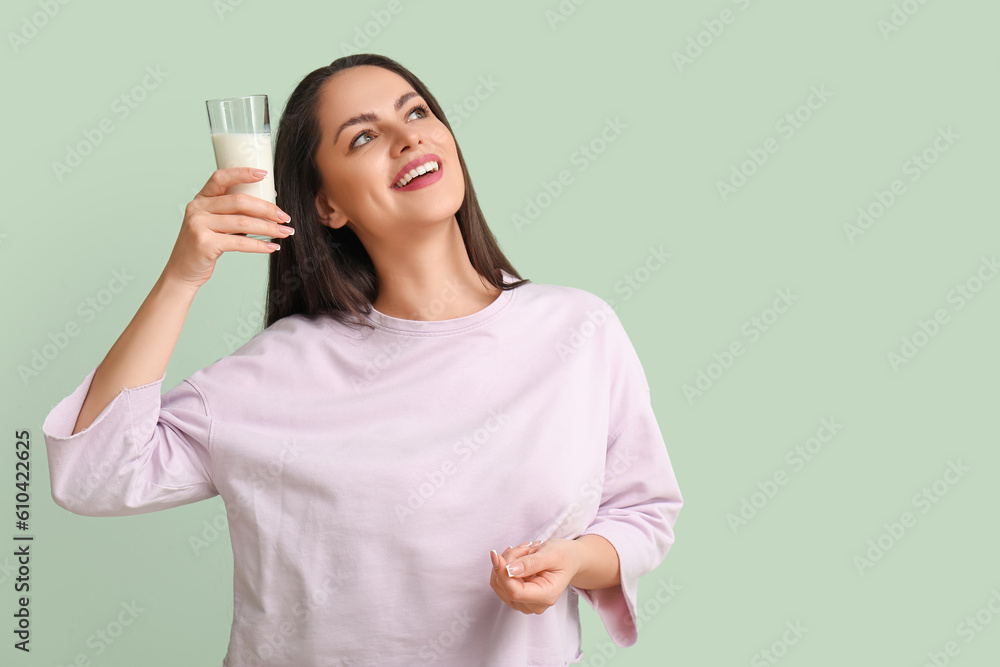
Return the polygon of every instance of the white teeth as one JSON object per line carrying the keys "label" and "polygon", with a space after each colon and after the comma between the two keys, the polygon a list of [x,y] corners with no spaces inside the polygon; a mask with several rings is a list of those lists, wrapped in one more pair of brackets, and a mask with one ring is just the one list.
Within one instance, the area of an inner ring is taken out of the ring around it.
{"label": "white teeth", "polygon": [[436,161],[430,161],[418,166],[403,176],[400,180],[395,183],[394,187],[399,188],[403,187],[410,182],[413,178],[426,173],[435,171],[440,167]]}

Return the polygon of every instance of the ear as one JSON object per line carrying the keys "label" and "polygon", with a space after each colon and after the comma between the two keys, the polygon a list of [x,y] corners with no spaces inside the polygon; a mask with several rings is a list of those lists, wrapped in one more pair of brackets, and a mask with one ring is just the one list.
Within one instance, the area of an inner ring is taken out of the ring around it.
{"label": "ear", "polygon": [[342,227],[348,222],[348,218],[339,209],[335,207],[321,190],[316,196],[315,203],[320,222],[326,226],[336,229]]}

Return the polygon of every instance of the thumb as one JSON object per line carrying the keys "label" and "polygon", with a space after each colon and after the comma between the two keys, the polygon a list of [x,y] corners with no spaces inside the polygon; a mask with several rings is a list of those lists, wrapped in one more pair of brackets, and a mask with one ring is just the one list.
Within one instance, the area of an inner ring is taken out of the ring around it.
{"label": "thumb", "polygon": [[509,577],[522,577],[529,576],[546,569],[546,557],[544,553],[536,553],[523,556],[513,560],[506,567]]}

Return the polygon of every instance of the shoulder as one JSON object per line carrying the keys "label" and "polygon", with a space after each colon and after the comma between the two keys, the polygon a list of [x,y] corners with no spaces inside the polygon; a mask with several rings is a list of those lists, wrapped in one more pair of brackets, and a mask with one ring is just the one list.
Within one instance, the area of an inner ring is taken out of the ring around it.
{"label": "shoulder", "polygon": [[517,289],[528,288],[521,298],[548,320],[558,320],[576,330],[583,330],[587,335],[621,343],[627,336],[615,310],[613,303],[592,292],[582,288],[566,285],[543,283],[530,283]]}
{"label": "shoulder", "polygon": [[187,379],[201,389],[211,391],[219,389],[228,390],[238,387],[258,386],[262,383],[272,381],[286,374],[294,374],[297,369],[306,368],[315,363],[317,347],[333,334],[329,318],[310,318],[297,314],[283,318],[256,334],[233,351],[194,373]]}
{"label": "shoulder", "polygon": [[608,363],[617,363],[623,355],[633,354],[630,340],[617,314],[613,304],[596,294],[583,288],[565,285],[532,282],[517,288],[519,301],[518,316],[528,322],[532,322],[536,331],[545,331],[547,337],[555,337],[561,356],[566,356],[567,350],[576,351],[586,349],[589,354],[603,356]]}
{"label": "shoulder", "polygon": [[601,297],[582,288],[557,284],[531,282],[516,288],[518,300],[530,307],[545,309],[551,309],[555,312],[566,314],[572,316],[593,311],[614,315],[611,305]]}
{"label": "shoulder", "polygon": [[290,348],[306,348],[313,342],[331,336],[331,319],[320,317],[311,318],[301,314],[294,314],[281,319],[256,334],[228,356],[237,359],[244,357],[255,357],[265,354],[269,355],[287,353]]}

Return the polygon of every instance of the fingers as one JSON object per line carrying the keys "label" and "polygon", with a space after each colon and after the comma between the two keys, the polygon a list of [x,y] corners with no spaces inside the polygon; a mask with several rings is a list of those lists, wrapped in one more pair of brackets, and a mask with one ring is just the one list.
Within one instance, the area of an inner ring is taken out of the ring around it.
{"label": "fingers", "polygon": [[[512,562],[527,555],[534,554],[540,547],[543,541],[536,541],[524,544],[517,547],[510,547],[502,553],[505,562],[502,574],[510,578],[512,576],[505,567]],[[518,574],[514,574],[513,577],[522,576]]]}
{"label": "fingers", "polygon": [[540,541],[534,541],[514,547],[510,546],[506,549],[501,554],[507,563],[515,559],[533,552],[537,549],[540,544]]}
{"label": "fingers", "polygon": [[518,586],[524,586],[521,579],[510,577],[506,568],[511,561],[529,554],[535,553],[545,540],[538,540],[515,546],[509,546],[501,552],[491,551],[491,562],[493,566],[490,577],[490,586],[503,602],[512,608],[526,614],[540,613],[545,607],[529,606],[525,603],[513,601],[510,596]]}
{"label": "fingers", "polygon": [[210,197],[206,197],[199,203],[202,209],[215,214],[243,214],[267,220],[272,220],[278,223],[287,223],[291,217],[275,204],[255,196],[243,193],[234,193]]}
{"label": "fingers", "polygon": [[490,586],[505,604],[511,605],[511,601],[508,594],[501,584],[499,579],[501,570],[505,567],[506,563],[502,557],[495,550],[491,550],[491,560],[493,564],[493,568],[490,575]]}
{"label": "fingers", "polygon": [[[567,545],[570,541],[559,538],[552,538],[508,547],[499,553],[494,551],[491,556],[490,586],[501,600],[510,607],[525,614],[541,614],[556,604],[568,586],[571,575],[573,552]],[[508,565],[521,564],[521,571],[511,576],[507,570]]]}
{"label": "fingers", "polygon": [[216,170],[202,189],[188,205],[186,217],[201,216],[203,212],[211,213],[210,230],[234,234],[257,234],[279,238],[284,238],[294,233],[292,228],[284,224],[290,222],[290,216],[274,204],[258,197],[243,193],[225,194],[231,185],[262,180],[266,172],[248,167],[235,167]]}
{"label": "fingers", "polygon": [[[224,252],[231,252],[235,251],[253,253],[259,253],[270,254],[278,249],[270,246],[270,242],[258,239],[251,238],[241,233],[224,234],[217,243],[220,250]],[[260,234],[260,232],[249,232],[251,233]]]}
{"label": "fingers", "polygon": [[[198,195],[206,197],[216,197],[224,194],[229,186],[240,183],[250,183],[262,180],[266,175],[266,171],[254,169],[250,167],[233,167],[218,169],[213,173]],[[255,170],[259,175],[254,175]]]}
{"label": "fingers", "polygon": [[286,238],[294,233],[294,229],[290,226],[268,221],[253,217],[241,215],[212,215],[209,220],[208,228],[212,231],[231,234],[258,234],[280,239]]}
{"label": "fingers", "polygon": [[490,583],[491,587],[500,599],[506,604],[512,608],[525,614],[530,614],[535,612],[522,603],[515,602],[510,598],[510,593],[501,582],[501,578],[506,579],[507,575],[505,568],[507,563],[503,557],[494,550],[491,553],[491,560],[494,566],[490,578]]}

